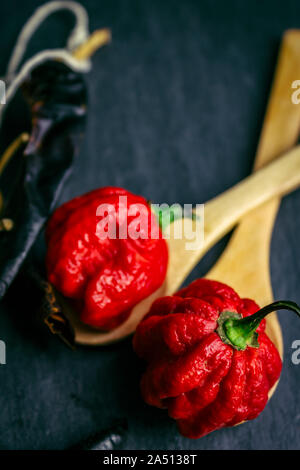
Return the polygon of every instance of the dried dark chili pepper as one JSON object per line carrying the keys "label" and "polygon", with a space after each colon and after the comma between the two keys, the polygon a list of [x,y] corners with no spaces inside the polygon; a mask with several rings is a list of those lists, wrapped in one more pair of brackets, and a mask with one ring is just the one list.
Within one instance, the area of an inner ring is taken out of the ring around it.
{"label": "dried dark chili pepper", "polygon": [[[81,74],[73,72],[65,64],[54,61],[50,61],[34,69],[28,80],[23,85],[24,95],[31,110],[32,122],[32,128],[29,141],[20,146],[5,167],[1,175],[0,184],[2,196],[1,219],[12,221],[13,226],[11,230],[0,232],[0,298],[4,295],[8,287],[14,278],[28,253],[54,205],[61,189],[70,171],[74,155],[78,148],[78,144],[84,130],[84,119],[86,111],[86,88]],[[24,128],[29,127],[24,122]]]}
{"label": "dried dark chili pepper", "polygon": [[268,393],[279,377],[282,365],[278,351],[265,332],[265,316],[272,311],[280,309],[289,309],[295,311],[300,317],[300,308],[292,302],[276,302],[260,310],[258,306],[253,300],[240,298],[234,290],[225,284],[205,279],[198,279],[172,296],[161,298],[154,302],[149,312],[138,326],[133,341],[134,348],[138,355],[149,363],[141,382],[141,389],[144,400],[150,405],[168,409],[169,416],[176,420],[180,431],[185,437],[198,438],[220,428],[256,418],[264,408],[268,400]]}
{"label": "dried dark chili pepper", "polygon": [[[62,188],[70,172],[74,156],[78,149],[80,141],[84,133],[87,104],[86,88],[81,72],[75,72],[62,61],[48,60],[32,70],[22,85],[23,96],[22,103],[23,109],[21,123],[17,125],[25,131],[7,148],[0,160],[0,299],[2,298],[21,266],[55,204]],[[98,48],[109,42],[111,38],[109,30],[103,29],[94,32],[85,43],[81,44],[73,53],[74,60],[80,61],[88,59]],[[10,116],[3,123],[1,139],[7,146],[6,135],[13,139],[10,130],[16,126],[10,122],[15,116]]]}

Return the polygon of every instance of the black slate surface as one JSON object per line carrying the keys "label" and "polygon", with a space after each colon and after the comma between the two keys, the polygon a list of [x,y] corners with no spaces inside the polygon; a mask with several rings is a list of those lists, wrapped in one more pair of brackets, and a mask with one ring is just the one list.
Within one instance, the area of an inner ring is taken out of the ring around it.
{"label": "black slate surface", "polygon": [[[71,179],[62,196],[62,201],[102,185],[120,185],[159,202],[197,203],[203,202],[231,186],[250,172],[262,122],[282,33],[287,28],[300,27],[300,5],[298,1],[242,1],[100,0],[90,0],[83,2],[90,14],[91,30],[104,26],[112,27],[113,44],[97,53],[93,60],[93,72],[87,77],[90,103],[87,135]],[[276,393],[260,417],[254,421],[232,429],[221,430],[197,441],[182,438],[165,412],[148,407],[140,399],[138,383],[142,366],[133,354],[130,339],[109,347],[94,349],[78,348],[74,353],[45,331],[31,328],[28,319],[31,313],[31,294],[19,283],[14,284],[0,308],[0,337],[7,344],[7,364],[0,366],[0,449],[63,449],[110,425],[115,418],[128,418],[129,428],[122,449],[300,449],[300,410],[299,403],[300,367],[291,363],[292,342],[300,338],[300,323],[292,313],[283,312],[279,315],[284,335],[285,355],[282,377]],[[299,232],[300,192],[296,191],[284,199],[279,212],[272,241],[271,268],[275,298],[288,298],[299,302],[300,260]],[[23,23],[41,2],[12,0],[1,4],[0,29],[1,44],[0,69],[4,72],[11,48]],[[29,55],[42,48],[56,47],[62,44],[72,23],[68,14],[58,14],[42,27],[31,43]],[[204,274],[226,245],[223,239],[196,269],[192,277]]]}

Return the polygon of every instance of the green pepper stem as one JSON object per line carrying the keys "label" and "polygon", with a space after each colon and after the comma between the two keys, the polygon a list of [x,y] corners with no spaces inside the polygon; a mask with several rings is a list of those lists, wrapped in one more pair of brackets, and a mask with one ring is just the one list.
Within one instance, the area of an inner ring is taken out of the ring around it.
{"label": "green pepper stem", "polygon": [[151,209],[152,211],[155,215],[157,219],[159,225],[162,231],[163,231],[173,222],[178,219],[182,219],[183,217],[183,211],[182,207],[178,204],[174,204],[170,206],[161,204],[163,205],[153,204],[151,202]]}
{"label": "green pepper stem", "polygon": [[180,204],[173,204],[170,206],[166,204],[152,204],[149,200],[148,202],[152,211],[155,215],[158,223],[160,227],[163,232],[173,222],[179,219],[183,219],[185,218],[190,219],[198,222],[201,218],[196,212],[192,211],[185,212],[185,211]]}
{"label": "green pepper stem", "polygon": [[258,311],[254,314],[244,318],[238,322],[240,325],[244,325],[245,328],[248,328],[249,332],[254,331],[257,329],[261,321],[270,313],[281,309],[290,310],[296,313],[300,318],[300,307],[296,303],[289,301],[276,301],[264,307]]}
{"label": "green pepper stem", "polygon": [[300,318],[300,308],[296,303],[289,301],[277,301],[261,309],[254,314],[247,317],[241,318],[238,314],[231,312],[224,312],[220,317],[218,331],[223,341],[231,345],[237,349],[242,350],[246,349],[247,346],[258,347],[257,336],[256,330],[263,319],[271,312],[283,309],[290,310],[296,313]]}

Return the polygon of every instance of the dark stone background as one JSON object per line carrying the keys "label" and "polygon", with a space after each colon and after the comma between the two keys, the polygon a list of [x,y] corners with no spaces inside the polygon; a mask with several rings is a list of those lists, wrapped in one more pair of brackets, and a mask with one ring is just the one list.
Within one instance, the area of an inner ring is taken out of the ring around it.
{"label": "dark stone background", "polygon": [[[300,27],[300,1],[251,1],[91,0],[84,2],[90,14],[91,30],[105,26],[112,27],[113,44],[97,53],[93,59],[93,72],[87,77],[90,102],[87,135],[70,181],[64,192],[62,200],[103,185],[120,185],[159,202],[197,203],[203,202],[236,183],[250,172],[262,122],[282,33],[287,28]],[[300,323],[292,314],[284,312],[280,315],[285,344],[285,358],[282,378],[276,393],[260,417],[254,421],[232,429],[221,430],[197,441],[182,438],[165,412],[148,407],[141,400],[138,387],[141,365],[132,352],[130,339],[112,346],[96,349],[79,348],[74,353],[45,331],[32,330],[27,321],[31,308],[29,295],[15,284],[1,306],[0,337],[7,343],[7,365],[0,367],[0,449],[64,449],[93,432],[108,427],[116,417],[129,417],[129,431],[122,448],[130,449],[300,449],[300,413],[299,402],[300,368],[291,363],[292,341],[300,337]],[[271,268],[275,298],[289,298],[299,302],[300,260],[299,234],[300,191],[284,198],[277,220],[272,241]],[[0,65],[3,74],[16,37],[22,25],[40,2],[11,0],[1,4],[0,27],[1,48]],[[69,14],[58,14],[42,27],[31,43],[29,55],[40,49],[62,45],[72,24]],[[200,264],[193,276],[204,274],[226,245],[224,239]]]}

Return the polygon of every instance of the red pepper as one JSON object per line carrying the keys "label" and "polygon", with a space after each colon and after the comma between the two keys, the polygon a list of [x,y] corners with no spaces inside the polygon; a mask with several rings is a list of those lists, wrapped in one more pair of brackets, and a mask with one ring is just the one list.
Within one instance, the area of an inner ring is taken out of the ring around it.
{"label": "red pepper", "polygon": [[[166,274],[168,258],[168,248],[149,205],[145,199],[121,188],[104,187],[76,198],[63,205],[54,212],[47,226],[46,235],[48,247],[46,261],[48,280],[65,296],[74,300],[82,321],[87,324],[100,329],[109,330],[116,327],[126,319],[134,305],[148,296],[162,285]],[[110,214],[110,223],[116,226],[115,238],[105,235],[107,212],[99,212],[99,207],[114,209]],[[140,230],[140,236],[133,238],[129,230]],[[153,235],[152,229],[156,229],[157,239]]]}
{"label": "red pepper", "polygon": [[293,310],[299,315],[300,308],[292,302],[277,302],[259,311],[259,307],[253,300],[240,298],[234,290],[225,284],[200,278],[173,296],[160,298],[154,302],[149,312],[138,326],[133,341],[134,349],[139,356],[148,362],[148,367],[142,378],[141,385],[142,396],[148,404],[161,408],[167,408],[169,415],[177,421],[179,430],[185,437],[198,438],[225,426],[232,426],[243,421],[256,418],[267,404],[269,390],[279,378],[282,366],[278,351],[265,332],[265,323],[264,316],[271,311],[285,308]]}

